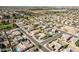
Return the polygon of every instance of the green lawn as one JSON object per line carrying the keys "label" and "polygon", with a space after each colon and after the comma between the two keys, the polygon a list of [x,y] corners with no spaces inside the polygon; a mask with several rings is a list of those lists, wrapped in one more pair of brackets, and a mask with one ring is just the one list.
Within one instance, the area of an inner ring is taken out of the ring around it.
{"label": "green lawn", "polygon": [[0,24],[0,30],[9,29],[17,27],[14,25],[16,24],[10,23],[12,24],[5,24],[7,25],[3,24]]}

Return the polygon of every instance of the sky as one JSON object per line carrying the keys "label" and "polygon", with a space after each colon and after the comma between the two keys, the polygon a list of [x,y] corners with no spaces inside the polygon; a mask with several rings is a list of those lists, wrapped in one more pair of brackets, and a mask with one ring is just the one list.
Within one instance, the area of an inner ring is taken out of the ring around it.
{"label": "sky", "polygon": [[0,0],[0,6],[79,6],[79,0]]}

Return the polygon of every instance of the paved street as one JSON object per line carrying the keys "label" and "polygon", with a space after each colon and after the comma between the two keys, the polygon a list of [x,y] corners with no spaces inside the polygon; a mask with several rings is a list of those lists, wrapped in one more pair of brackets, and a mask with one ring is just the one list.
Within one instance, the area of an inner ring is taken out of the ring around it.
{"label": "paved street", "polygon": [[[43,51],[45,52],[49,52],[49,50],[44,47],[42,46],[44,45],[41,45],[34,39],[30,36],[29,36],[25,30],[26,29],[24,29],[20,27],[19,27],[26,35],[29,40],[33,42],[36,46],[37,47]],[[18,23],[17,26],[19,26]]]}

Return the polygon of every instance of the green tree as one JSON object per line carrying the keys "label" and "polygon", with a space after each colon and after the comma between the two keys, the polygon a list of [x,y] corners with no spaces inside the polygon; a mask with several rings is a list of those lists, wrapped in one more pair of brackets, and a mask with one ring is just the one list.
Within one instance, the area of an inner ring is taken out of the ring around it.
{"label": "green tree", "polygon": [[78,39],[75,43],[78,48],[79,46],[79,41]]}

